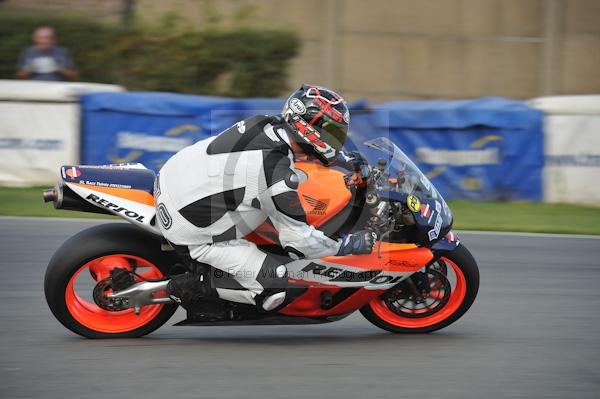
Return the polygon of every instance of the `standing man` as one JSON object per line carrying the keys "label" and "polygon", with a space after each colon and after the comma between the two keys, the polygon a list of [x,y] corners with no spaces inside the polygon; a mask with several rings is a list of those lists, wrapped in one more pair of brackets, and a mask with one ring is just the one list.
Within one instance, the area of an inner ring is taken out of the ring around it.
{"label": "standing man", "polygon": [[19,59],[17,75],[18,79],[42,80],[47,81],[58,81],[75,80],[78,74],[74,68],[72,60],[67,49],[61,47],[55,46],[55,35],[53,27],[43,26],[37,28],[32,35],[33,45],[23,51]]}

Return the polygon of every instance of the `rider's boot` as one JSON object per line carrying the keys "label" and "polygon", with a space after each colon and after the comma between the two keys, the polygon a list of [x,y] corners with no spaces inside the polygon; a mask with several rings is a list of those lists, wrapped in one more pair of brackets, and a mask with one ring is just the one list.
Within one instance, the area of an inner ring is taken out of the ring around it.
{"label": "rider's boot", "polygon": [[287,269],[285,265],[279,264],[275,264],[266,261],[261,270],[261,275],[257,280],[265,287],[263,292],[254,298],[258,308],[268,312],[275,310],[283,304],[286,298],[287,276]]}

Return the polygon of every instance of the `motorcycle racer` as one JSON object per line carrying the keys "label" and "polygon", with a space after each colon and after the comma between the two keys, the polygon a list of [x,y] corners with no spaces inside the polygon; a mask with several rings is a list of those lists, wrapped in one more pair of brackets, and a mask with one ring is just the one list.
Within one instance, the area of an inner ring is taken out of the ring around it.
{"label": "motorcycle racer", "polygon": [[[284,303],[287,278],[286,263],[299,258],[319,258],[328,256],[371,253],[376,238],[371,231],[358,231],[336,241],[308,223],[297,193],[299,178],[294,169],[294,161],[312,157],[327,166],[336,162],[348,131],[349,115],[346,103],[342,97],[327,88],[304,84],[288,98],[280,116],[256,116],[240,121],[218,135],[186,147],[168,160],[160,171],[155,190],[157,218],[164,237],[175,245],[186,247],[191,258],[198,262],[210,265],[232,276],[236,286],[229,288],[215,288],[219,297],[226,300],[257,305],[268,312]],[[256,245],[243,238],[264,222],[268,217],[279,233],[279,240],[290,257],[281,257],[261,251]],[[193,276],[183,275],[171,280],[167,289],[170,296],[178,298],[185,307],[185,294],[199,286]]]}

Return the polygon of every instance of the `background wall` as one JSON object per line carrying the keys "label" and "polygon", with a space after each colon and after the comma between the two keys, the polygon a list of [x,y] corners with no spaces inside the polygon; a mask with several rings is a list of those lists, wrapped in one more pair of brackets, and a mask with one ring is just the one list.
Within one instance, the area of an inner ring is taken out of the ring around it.
{"label": "background wall", "polygon": [[[193,25],[200,27],[210,25],[226,27],[234,24],[291,29],[302,38],[301,52],[294,60],[288,86],[294,88],[303,81],[333,86],[351,100],[365,96],[374,101],[408,98],[462,98],[495,95],[524,99],[543,95],[599,93],[600,87],[600,0],[393,0],[366,1],[358,0],[221,0],[217,1],[187,0],[137,0],[135,4],[136,16],[143,21],[155,20],[169,13],[176,13]],[[125,2],[121,0],[5,0],[0,7],[13,7],[56,10],[65,9],[93,14],[108,20],[118,20]]]}

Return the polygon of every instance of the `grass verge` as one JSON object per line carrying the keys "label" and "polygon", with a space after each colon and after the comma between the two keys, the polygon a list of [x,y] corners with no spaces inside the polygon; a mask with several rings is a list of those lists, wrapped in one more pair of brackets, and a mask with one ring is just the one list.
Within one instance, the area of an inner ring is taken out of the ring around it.
{"label": "grass verge", "polygon": [[449,205],[453,212],[455,220],[454,226],[455,230],[475,230],[553,233],[578,234],[600,235],[600,207],[593,207],[564,204],[516,203],[485,203],[461,201],[450,201]]}
{"label": "grass verge", "polygon": [[[458,230],[514,231],[525,232],[534,232],[600,235],[600,207],[590,207],[562,204],[514,203],[486,203],[462,201],[450,201],[449,204],[454,213],[455,223],[454,228]],[[110,218],[111,216],[87,213],[55,210],[51,204],[43,202],[41,193],[45,187],[12,188],[0,187],[0,215],[7,216],[31,216],[87,218]]]}
{"label": "grass verge", "polygon": [[42,196],[43,190],[51,187],[51,185],[46,186],[16,188],[10,187],[0,187],[0,216],[34,216],[51,217],[84,218],[111,218],[112,216],[108,215],[69,211],[55,210],[52,203],[44,203]]}

